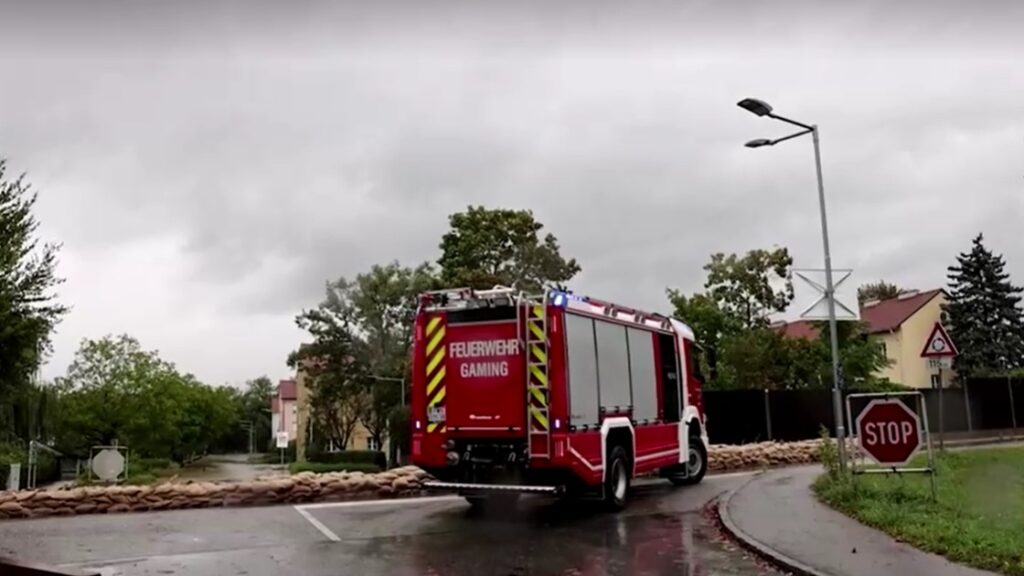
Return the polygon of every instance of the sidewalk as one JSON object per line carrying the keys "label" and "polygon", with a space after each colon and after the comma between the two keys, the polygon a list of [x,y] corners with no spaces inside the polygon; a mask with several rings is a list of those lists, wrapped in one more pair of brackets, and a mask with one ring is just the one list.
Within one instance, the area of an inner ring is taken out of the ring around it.
{"label": "sidewalk", "polygon": [[741,541],[776,559],[799,574],[842,576],[877,576],[890,574],[904,576],[994,576],[989,573],[950,562],[939,556],[921,551],[896,541],[882,532],[869,528],[818,502],[810,486],[823,469],[818,465],[768,471],[755,477],[722,500],[719,509],[726,528]]}

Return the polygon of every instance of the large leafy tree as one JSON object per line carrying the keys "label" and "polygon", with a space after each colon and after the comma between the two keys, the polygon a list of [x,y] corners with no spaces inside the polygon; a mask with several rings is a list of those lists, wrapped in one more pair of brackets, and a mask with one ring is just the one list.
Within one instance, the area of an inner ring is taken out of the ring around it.
{"label": "large leafy tree", "polygon": [[20,390],[27,386],[43,355],[48,349],[52,330],[68,309],[56,301],[54,288],[63,281],[55,275],[59,245],[41,243],[36,235],[38,223],[32,212],[36,201],[36,195],[22,176],[11,179],[6,176],[6,162],[0,158],[0,428],[12,432],[15,405],[14,398]]}
{"label": "large leafy tree", "polygon": [[467,286],[475,288],[490,288],[496,285],[512,286],[527,291],[538,291],[547,285],[566,283],[581,270],[575,259],[562,257],[556,237],[549,233],[541,238],[542,225],[529,210],[491,209],[469,206],[466,211],[452,214],[449,218],[450,230],[443,236],[440,246],[442,254],[438,261],[443,282],[449,286]]}
{"label": "large leafy tree", "polygon": [[[792,287],[788,279],[792,260],[784,247],[771,250],[751,250],[745,256],[714,254],[705,269],[708,273],[705,292],[687,296],[675,290],[667,291],[675,315],[690,325],[698,341],[707,351],[705,358],[709,389],[757,388],[780,389],[800,389],[831,385],[831,357],[825,330],[819,326],[818,339],[789,338],[769,326],[769,314],[784,311],[792,298]],[[840,352],[847,381],[861,387],[871,387],[874,382],[872,373],[886,363],[880,346],[872,342],[852,323],[842,323],[840,331]]]}
{"label": "large leafy tree", "polygon": [[408,364],[412,335],[411,331],[419,294],[436,286],[438,281],[431,266],[425,262],[414,268],[404,267],[396,261],[385,265],[375,265],[368,272],[358,275],[351,281],[343,278],[328,284],[324,306],[336,311],[350,323],[353,332],[360,335],[354,347],[369,372],[370,386],[368,403],[360,419],[370,435],[380,446],[388,436],[390,412],[400,403],[402,381],[408,382]]}
{"label": "large leafy tree", "polygon": [[758,249],[750,251],[743,255],[717,253],[712,255],[710,262],[703,267],[708,274],[705,286],[710,297],[730,316],[747,328],[768,326],[770,314],[784,311],[793,298],[793,288],[789,271],[793,261],[785,247],[770,250]]}
{"label": "large leafy tree", "polygon": [[217,449],[226,437],[238,424],[232,389],[225,387],[214,389],[203,384],[189,374],[182,374],[170,363],[160,358],[158,352],[143,349],[138,341],[127,335],[83,341],[65,376],[58,379],[60,424],[57,439],[60,450],[74,454],[87,454],[90,446],[118,442],[142,456],[171,458],[182,463],[193,455]]}
{"label": "large leafy tree", "polygon": [[886,282],[884,279],[877,282],[863,284],[859,287],[857,293],[858,301],[861,305],[870,300],[884,300],[897,297],[901,293],[901,288],[895,284]]}
{"label": "large leafy tree", "polygon": [[309,378],[309,405],[317,428],[325,432],[328,440],[339,446],[346,446],[360,421],[366,414],[369,407],[371,384],[370,371],[366,361],[365,345],[355,333],[354,310],[343,305],[328,285],[328,298],[315,309],[303,311],[296,319],[297,326],[309,332],[312,340],[289,355],[288,364],[294,368],[305,371]]}
{"label": "large leafy tree", "polygon": [[1022,317],[1021,300],[1022,288],[1012,284],[1005,270],[1005,262],[1002,255],[993,254],[983,243],[983,237],[980,233],[973,241],[970,251],[958,254],[956,264],[948,267],[949,297],[945,310],[952,336],[958,347],[960,354],[956,357],[954,367],[963,376],[1012,370],[1024,365],[1024,321]]}

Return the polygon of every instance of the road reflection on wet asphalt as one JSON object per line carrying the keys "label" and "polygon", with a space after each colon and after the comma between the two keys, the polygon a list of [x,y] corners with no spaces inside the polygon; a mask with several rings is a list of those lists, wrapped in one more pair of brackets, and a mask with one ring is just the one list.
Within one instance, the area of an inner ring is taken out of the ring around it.
{"label": "road reflection on wet asphalt", "polygon": [[555,502],[539,498],[525,498],[513,509],[483,514],[473,512],[465,501],[456,497],[392,501],[197,510],[25,520],[0,522],[0,553],[71,568],[99,570],[104,576],[176,575],[207,576],[301,574],[315,576],[407,576],[547,575],[560,576],[647,575],[696,576],[778,574],[722,536],[705,509],[719,495],[743,483],[746,476],[707,477],[699,486],[676,489],[664,481],[646,481],[635,487],[628,510],[615,514],[602,512],[594,502]]}

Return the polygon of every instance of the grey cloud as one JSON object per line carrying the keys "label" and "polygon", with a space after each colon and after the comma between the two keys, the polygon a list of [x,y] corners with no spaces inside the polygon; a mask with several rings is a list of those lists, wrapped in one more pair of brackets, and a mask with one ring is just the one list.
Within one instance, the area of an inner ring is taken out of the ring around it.
{"label": "grey cloud", "polygon": [[[945,266],[983,229],[1019,277],[1024,271],[1024,250],[1014,239],[1021,217],[1024,74],[1017,65],[1024,53],[1013,25],[1024,12],[1018,3],[991,3],[991,11],[955,3],[852,4],[586,3],[491,5],[464,3],[187,3],[26,3],[0,26],[0,72],[19,86],[0,91],[0,149],[42,189],[43,226],[72,251],[77,274],[108,275],[129,286],[138,279],[107,256],[156,239],[173,239],[177,306],[186,305],[210,324],[195,333],[236,343],[237,357],[214,369],[207,356],[183,346],[179,363],[219,378],[246,377],[253,367],[243,342],[247,317],[265,328],[318,301],[324,279],[356,274],[376,262],[434,260],[447,214],[470,203],[531,208],[583,267],[577,289],[645,307],[664,309],[664,287],[699,289],[709,252],[789,245],[801,267],[821,266],[820,236],[810,142],[805,139],[767,150],[744,150],[745,139],[785,134],[786,126],[751,117],[733,105],[742,96],[761,96],[795,118],[820,123],[836,265],[856,267],[856,282],[879,277],[924,288],[943,283]],[[103,282],[91,280],[76,304],[73,339],[96,335]],[[294,342],[280,340],[291,328],[256,336],[252,350],[281,349],[275,371]],[[153,331],[151,338],[172,341],[190,332],[185,322]],[[151,302],[142,294],[120,303],[141,313],[170,301]]]}

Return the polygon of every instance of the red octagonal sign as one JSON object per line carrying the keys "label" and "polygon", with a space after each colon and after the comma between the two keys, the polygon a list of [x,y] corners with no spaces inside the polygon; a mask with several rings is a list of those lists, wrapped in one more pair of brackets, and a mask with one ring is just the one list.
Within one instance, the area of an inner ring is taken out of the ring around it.
{"label": "red octagonal sign", "polygon": [[885,466],[897,466],[906,464],[921,445],[920,426],[918,416],[902,402],[892,399],[875,399],[870,402],[859,415],[855,423],[860,447],[879,464]]}

